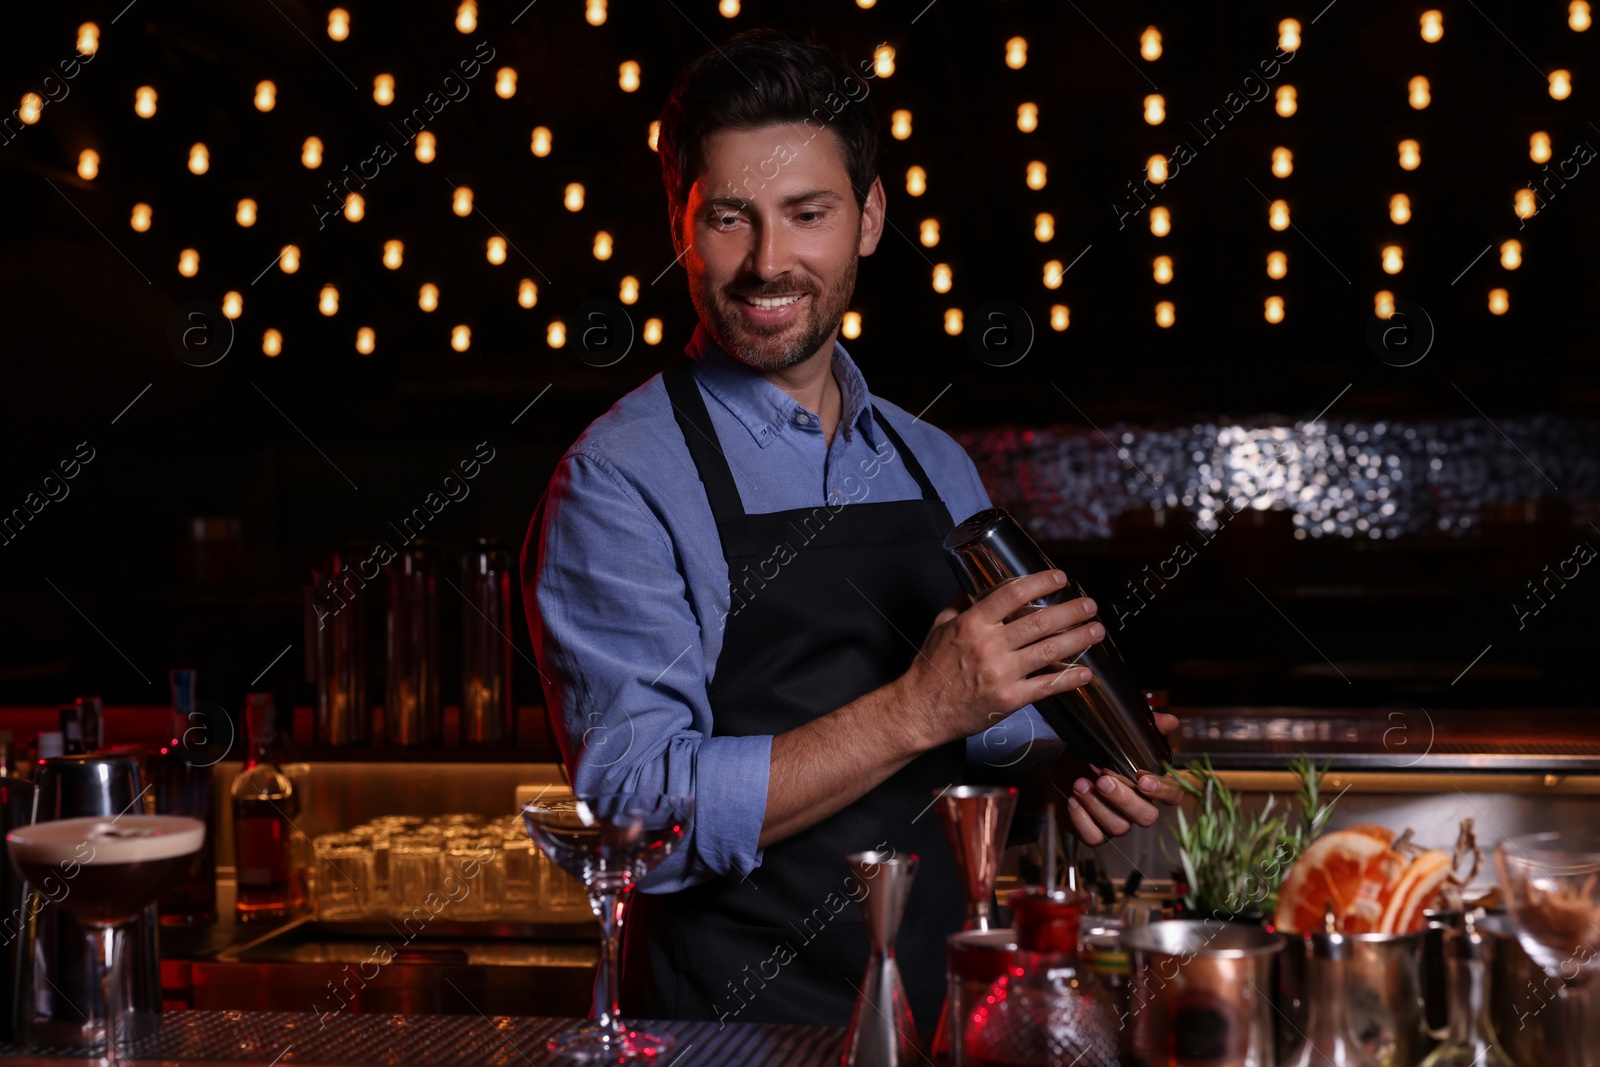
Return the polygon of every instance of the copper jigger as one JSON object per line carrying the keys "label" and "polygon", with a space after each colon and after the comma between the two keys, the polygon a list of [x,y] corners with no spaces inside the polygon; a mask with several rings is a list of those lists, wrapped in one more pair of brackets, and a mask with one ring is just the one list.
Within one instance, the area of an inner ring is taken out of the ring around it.
{"label": "copper jigger", "polygon": [[915,1042],[915,1024],[893,950],[918,861],[915,854],[902,856],[889,852],[867,851],[844,857],[854,877],[868,889],[859,906],[871,945],[871,954],[854,1009],[840,1059],[841,1067],[899,1067],[917,1062],[922,1058]]}
{"label": "copper jigger", "polygon": [[988,930],[992,928],[994,889],[1017,799],[1017,789],[1007,786],[955,786],[936,793],[936,804],[961,878],[968,914],[963,930]]}

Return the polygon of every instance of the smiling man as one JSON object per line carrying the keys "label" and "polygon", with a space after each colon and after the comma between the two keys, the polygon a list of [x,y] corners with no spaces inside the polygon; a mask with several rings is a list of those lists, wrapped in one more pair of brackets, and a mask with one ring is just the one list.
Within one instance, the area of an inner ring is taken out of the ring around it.
{"label": "smiling man", "polygon": [[990,505],[973,463],[949,436],[872,393],[838,337],[861,257],[873,253],[885,230],[885,193],[876,172],[877,130],[864,83],[820,44],[760,29],[736,36],[683,69],[663,110],[658,141],[673,238],[700,321],[684,355],[594,421],[560,461],[523,546],[524,599],[556,736],[577,791],[664,791],[696,797],[696,814],[684,846],[646,879],[634,902],[623,953],[622,1010],[630,1017],[847,1023],[869,951],[859,906],[874,886],[847,878],[844,856],[871,849],[920,857],[897,951],[919,1030],[932,1030],[944,992],[944,938],[964,920],[962,893],[932,800],[937,791],[964,781],[1056,778],[1076,833],[1092,844],[1152,822],[1179,794],[1168,780],[1081,777],[1030,703],[1088,681],[1084,668],[1053,669],[1105,636],[1089,600],[1076,600],[1006,622],[1021,604],[1061,587],[1060,572],[1028,577],[967,608],[940,547],[955,522]]}

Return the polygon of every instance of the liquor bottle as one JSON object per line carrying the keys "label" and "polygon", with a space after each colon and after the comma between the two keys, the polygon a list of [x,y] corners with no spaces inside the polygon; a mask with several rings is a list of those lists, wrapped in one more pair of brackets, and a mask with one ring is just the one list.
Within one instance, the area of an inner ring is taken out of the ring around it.
{"label": "liquor bottle", "polygon": [[76,705],[61,705],[58,712],[63,740],[63,755],[78,755],[85,754],[87,750],[80,715],[82,710]]}
{"label": "liquor bottle", "polygon": [[282,772],[272,754],[275,737],[275,711],[271,693],[252,693],[247,696],[245,721],[251,747],[247,762],[231,785],[234,851],[237,884],[236,917],[241,922],[279,920],[289,916],[292,874],[291,849],[294,816],[298,813],[298,799],[290,779]]}
{"label": "liquor bottle", "polygon": [[1476,923],[1483,914],[1482,909],[1475,909],[1464,915],[1462,929],[1447,934],[1446,951],[1448,959],[1447,982],[1450,1000],[1448,1037],[1422,1061],[1422,1067],[1513,1067],[1514,1062],[1497,1038],[1489,1014],[1489,967],[1492,962],[1492,942],[1477,929]]}
{"label": "liquor bottle", "polygon": [[1349,1018],[1346,979],[1347,962],[1351,952],[1350,939],[1337,931],[1332,908],[1329,904],[1325,917],[1325,930],[1310,934],[1311,956],[1308,962],[1306,1000],[1309,1012],[1302,1042],[1288,1057],[1284,1067],[1378,1067],[1377,1061],[1368,1053],[1352,1029]]}
{"label": "liquor bottle", "polygon": [[215,922],[215,848],[216,834],[213,799],[212,766],[219,760],[207,716],[196,707],[196,677],[193,669],[175,669],[169,672],[172,694],[172,714],[168,740],[151,758],[150,774],[157,813],[186,816],[206,822],[205,846],[193,855],[183,876],[170,885],[158,901],[158,911],[162,925],[184,925]]}
{"label": "liquor bottle", "polygon": [[91,753],[100,751],[105,745],[104,735],[103,704],[102,698],[96,697],[78,697],[75,702],[79,710],[79,716],[86,750]]}

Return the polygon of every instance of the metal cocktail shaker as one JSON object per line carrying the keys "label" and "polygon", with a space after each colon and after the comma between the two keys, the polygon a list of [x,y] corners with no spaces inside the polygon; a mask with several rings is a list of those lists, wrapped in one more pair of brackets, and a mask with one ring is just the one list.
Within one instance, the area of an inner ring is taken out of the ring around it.
{"label": "metal cocktail shaker", "polygon": [[[1059,737],[1092,765],[1111,770],[1135,782],[1141,772],[1162,773],[1162,763],[1171,760],[1171,747],[1155,725],[1154,715],[1108,633],[1073,662],[1089,669],[1093,676],[1088,685],[1037,701],[1034,705]],[[988,508],[963,521],[945,539],[943,546],[962,587],[975,603],[1001,584],[1055,567],[1039,547],[1004,508]],[[1018,614],[1035,611],[1085,595],[1070,575],[1064,588],[1024,606]]]}

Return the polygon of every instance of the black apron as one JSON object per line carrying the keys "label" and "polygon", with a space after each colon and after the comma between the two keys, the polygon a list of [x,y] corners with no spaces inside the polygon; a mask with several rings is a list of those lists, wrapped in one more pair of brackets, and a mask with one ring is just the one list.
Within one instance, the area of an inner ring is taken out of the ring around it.
{"label": "black apron", "polygon": [[[965,906],[950,850],[932,801],[937,791],[965,780],[965,741],[958,739],[922,755],[858,800],[817,824],[765,849],[762,865],[741,882],[719,876],[674,894],[635,893],[625,935],[620,1001],[625,1017],[847,1025],[870,952],[858,902],[874,888],[851,879],[844,856],[873,848],[918,855],[918,866],[895,950],[919,1031],[932,1032],[945,994],[945,937],[963,926]],[[722,647],[708,693],[715,735],[776,735],[804,724],[892,681],[908,668],[933,619],[957,587],[940,545],[954,524],[923,468],[876,407],[876,422],[922,490],[921,499],[836,504],[764,514],[746,514],[688,360],[679,359],[662,374],[681,429],[708,495],[734,589]]]}

